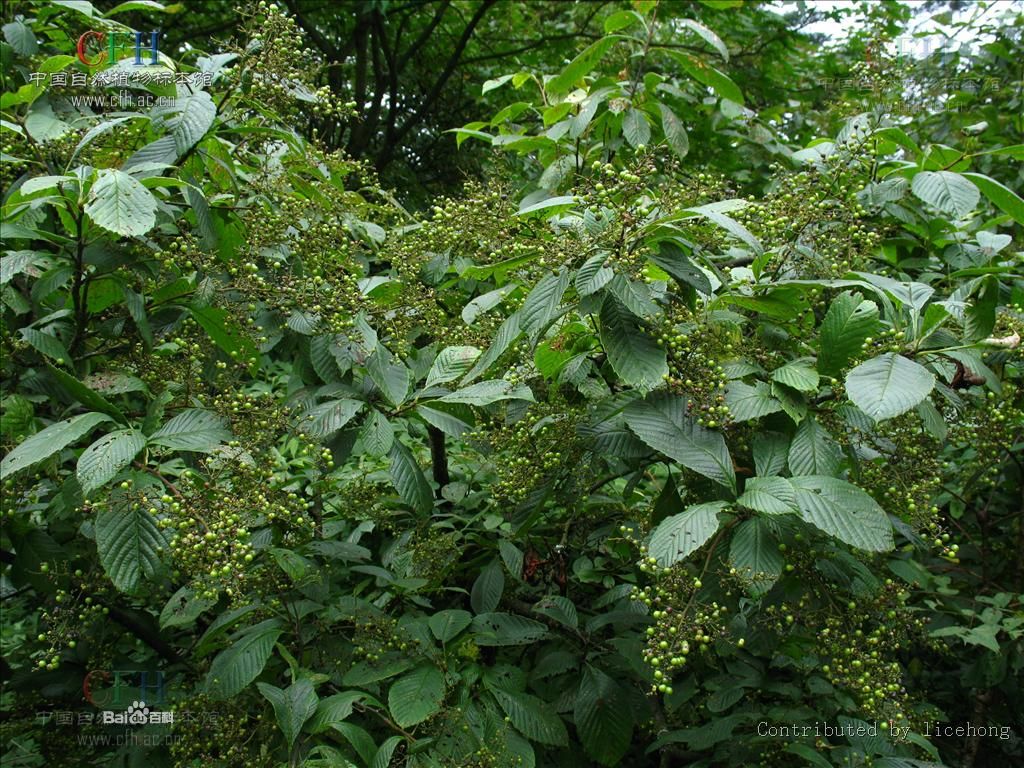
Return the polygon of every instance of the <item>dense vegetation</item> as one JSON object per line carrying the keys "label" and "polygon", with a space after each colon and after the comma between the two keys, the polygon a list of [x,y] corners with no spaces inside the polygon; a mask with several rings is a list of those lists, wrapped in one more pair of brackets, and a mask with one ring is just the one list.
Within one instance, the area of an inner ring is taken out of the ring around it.
{"label": "dense vegetation", "polygon": [[[823,14],[728,0],[510,3],[490,0],[234,3],[54,0],[4,6],[2,64],[2,397],[1,758],[5,766],[303,766],[452,768],[522,766],[997,766],[1024,760],[1024,433],[1022,171],[1024,21],[1019,3],[932,3],[920,10],[948,39],[935,51],[906,50],[915,16],[903,4],[864,3],[861,24],[834,47],[800,30]],[[74,47],[85,30],[145,30],[166,29],[158,63],[80,61]],[[175,722],[103,724],[102,713],[140,715],[143,706]],[[120,92],[153,97],[137,105],[79,97]],[[104,71],[110,86],[74,81]]]}

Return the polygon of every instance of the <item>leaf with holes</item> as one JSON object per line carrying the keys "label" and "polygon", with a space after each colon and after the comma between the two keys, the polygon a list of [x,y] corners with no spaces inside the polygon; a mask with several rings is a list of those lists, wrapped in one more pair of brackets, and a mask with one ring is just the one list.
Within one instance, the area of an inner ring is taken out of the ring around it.
{"label": "leaf with holes", "polygon": [[85,206],[85,211],[97,225],[114,233],[126,236],[140,236],[146,234],[156,223],[156,200],[151,192],[133,177],[119,170],[113,169],[104,169],[99,172],[98,179],[91,188],[88,201]]}
{"label": "leaf with holes", "polygon": [[12,474],[52,456],[85,435],[98,425],[111,420],[109,416],[95,412],[80,415],[52,424],[19,444],[0,461],[0,472],[5,478]]}
{"label": "leaf with holes", "polygon": [[88,494],[114,478],[146,445],[145,435],[135,429],[125,429],[111,432],[97,440],[85,449],[80,456],[77,464],[76,475],[84,493]]}

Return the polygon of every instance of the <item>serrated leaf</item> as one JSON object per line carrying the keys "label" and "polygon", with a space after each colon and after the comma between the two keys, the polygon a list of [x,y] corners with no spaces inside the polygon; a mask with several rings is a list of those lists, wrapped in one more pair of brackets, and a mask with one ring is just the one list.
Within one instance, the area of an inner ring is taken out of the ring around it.
{"label": "serrated leaf", "polygon": [[646,145],[650,142],[651,134],[651,128],[644,113],[639,110],[634,108],[628,109],[623,117],[622,127],[623,133],[629,145],[635,148]]}
{"label": "serrated leaf", "polygon": [[467,611],[455,609],[449,609],[438,612],[429,618],[428,624],[434,636],[442,643],[448,643],[457,636],[472,623],[472,615]]}
{"label": "serrated leaf", "polygon": [[711,479],[735,491],[736,481],[731,458],[723,435],[698,425],[686,411],[686,401],[682,398],[665,393],[658,393],[645,399],[631,402],[625,410],[626,423],[635,434],[648,445],[682,465]]}
{"label": "serrated leaf", "polygon": [[601,341],[613,369],[624,382],[643,391],[652,389],[661,383],[668,370],[665,350],[657,345],[651,337],[641,329],[635,318],[618,299],[607,295],[600,310],[601,332]]}
{"label": "serrated leaf", "polygon": [[524,302],[520,312],[520,328],[531,337],[537,337],[555,316],[562,298],[569,283],[569,273],[563,270],[556,274],[548,274],[541,279],[530,292]]}
{"label": "serrated leaf", "polygon": [[740,578],[748,584],[748,591],[755,596],[760,596],[768,592],[782,572],[783,558],[778,549],[778,543],[762,520],[754,518],[742,522],[734,534],[730,546],[729,560]]}
{"label": "serrated leaf", "polygon": [[183,586],[169,599],[160,613],[159,623],[162,630],[169,627],[190,626],[206,610],[216,604],[217,600],[200,597],[189,586]]}
{"label": "serrated leaf", "polygon": [[729,382],[725,394],[726,402],[734,421],[740,422],[762,417],[781,410],[782,406],[772,394],[771,389],[765,382],[757,381],[752,386],[738,380]]}
{"label": "serrated leaf", "polygon": [[719,527],[718,514],[729,505],[725,502],[709,502],[688,507],[684,512],[668,517],[653,531],[648,548],[648,554],[656,559],[661,567],[669,567],[682,560],[701,547],[716,533]]}
{"label": "serrated leaf", "polygon": [[747,481],[743,494],[737,499],[737,503],[743,506],[756,511],[771,515],[798,513],[798,509],[795,501],[795,492],[791,484],[785,477],[754,477]]}
{"label": "serrated leaf", "polygon": [[440,670],[431,664],[425,664],[408,673],[394,682],[389,689],[388,698],[388,707],[394,720],[400,727],[408,728],[425,720],[440,711],[445,692],[444,677]]}
{"label": "serrated leaf", "polygon": [[345,398],[318,404],[304,413],[299,422],[299,429],[313,439],[321,441],[333,435],[350,422],[364,405],[363,401]]}
{"label": "serrated leaf", "polygon": [[533,610],[558,622],[572,629],[576,629],[580,623],[576,607],[570,599],[560,595],[550,595],[541,599],[534,605]]}
{"label": "serrated leaf", "polygon": [[68,364],[70,360],[70,355],[63,343],[53,335],[31,328],[22,328],[19,332],[23,339],[41,354],[60,365]]}
{"label": "serrated leaf", "polygon": [[100,562],[116,588],[125,593],[136,592],[144,577],[152,577],[160,567],[159,552],[165,545],[165,541],[157,526],[154,518],[143,506],[131,502],[122,496],[119,501],[106,506],[97,514],[94,526],[95,536]]}
{"label": "serrated leaf", "polygon": [[312,682],[307,678],[300,678],[287,688],[283,690],[267,683],[259,682],[257,686],[263,696],[272,704],[278,724],[290,749],[293,745],[303,725],[316,711],[318,704],[318,698],[314,690]]}
{"label": "serrated leaf", "polygon": [[793,361],[772,372],[772,380],[802,392],[817,392],[819,379],[818,372],[809,364]]}
{"label": "serrated leaf", "polygon": [[366,452],[372,456],[380,457],[388,454],[394,444],[394,431],[392,426],[385,416],[375,409],[371,409],[370,414],[366,420],[360,434]]}
{"label": "serrated leaf", "polygon": [[343,721],[353,712],[354,704],[366,698],[370,695],[361,691],[345,691],[319,700],[316,712],[310,721],[308,730],[314,733],[320,733],[326,731],[334,725]]}
{"label": "serrated leaf", "polygon": [[367,372],[374,383],[392,405],[400,406],[408,396],[412,382],[411,372],[404,364],[395,360],[389,351],[382,346],[378,346],[374,354],[369,357],[366,364]]}
{"label": "serrated leaf", "polygon": [[659,102],[658,106],[661,114],[663,131],[665,136],[666,142],[675,155],[681,159],[687,155],[689,150],[689,142],[687,133],[683,124],[679,117],[664,103]]}
{"label": "serrated leaf", "polygon": [[845,380],[847,395],[854,404],[867,415],[877,421],[897,416],[911,409],[923,400],[934,389],[935,379],[932,373],[919,364],[897,353],[885,353],[860,364],[848,373]]}
{"label": "serrated leaf", "polygon": [[603,37],[586,48],[567,65],[559,75],[549,80],[545,85],[547,92],[551,94],[555,94],[568,92],[577,81],[592,70],[614,44],[615,39],[611,37]]}
{"label": "serrated leaf", "polygon": [[618,765],[630,745],[634,727],[634,719],[629,702],[620,685],[610,676],[588,664],[584,668],[574,707],[574,718],[578,734],[588,755],[603,765],[611,766]]}
{"label": "serrated leaf", "polygon": [[979,202],[980,194],[978,187],[958,173],[950,171],[919,171],[911,180],[911,190],[919,199],[945,213],[963,217],[972,212]]}
{"label": "serrated leaf", "polygon": [[156,224],[156,201],[151,192],[133,177],[119,170],[113,169],[99,170],[98,179],[90,190],[88,201],[85,206],[85,211],[97,225],[114,233],[126,236],[140,236],[145,234]]}
{"label": "serrated leaf", "polygon": [[220,416],[212,412],[199,409],[188,409],[175,416],[149,437],[148,443],[176,450],[203,452],[209,452],[232,438]]}
{"label": "serrated leaf", "polygon": [[834,376],[859,352],[865,339],[876,333],[879,327],[879,311],[875,302],[863,300],[860,294],[844,292],[833,300],[821,324],[818,358],[818,369],[823,375]]}
{"label": "serrated leaf", "polygon": [[428,387],[449,382],[460,378],[470,369],[474,362],[481,355],[481,350],[472,346],[450,346],[442,350],[435,359],[427,376],[424,387]]}
{"label": "serrated leaf", "polygon": [[559,715],[548,703],[537,697],[524,693],[513,693],[494,687],[491,692],[515,728],[524,736],[533,741],[554,746],[565,746],[568,742],[568,733]]}
{"label": "serrated leaf", "polygon": [[810,416],[800,423],[792,440],[788,455],[788,461],[791,472],[795,475],[834,475],[838,473],[842,457],[841,448],[833,439],[826,429],[819,424],[814,417]]}
{"label": "serrated leaf", "polygon": [[601,252],[589,258],[577,271],[574,282],[577,293],[582,297],[592,294],[601,289],[611,281],[615,274],[611,268],[604,266],[608,256],[607,252]]}
{"label": "serrated leaf", "polygon": [[491,613],[497,608],[504,590],[505,580],[500,561],[496,559],[483,568],[473,585],[470,596],[471,607],[476,614]]}
{"label": "serrated leaf", "polygon": [[884,510],[864,491],[838,478],[819,476],[798,476],[790,480],[796,492],[796,502],[802,518],[810,524],[852,546],[869,551],[881,552],[891,550],[893,545],[892,527]]}
{"label": "serrated leaf", "polygon": [[461,403],[478,406],[484,406],[495,402],[512,399],[534,401],[534,396],[529,387],[524,384],[514,385],[504,379],[497,379],[475,383],[439,398],[439,402],[454,403]]}
{"label": "serrated leaf", "polygon": [[41,431],[20,443],[0,461],[0,474],[6,477],[27,467],[49,458],[88,433],[97,425],[111,420],[108,415],[93,412],[76,416],[50,425]]}
{"label": "serrated leaf", "polygon": [[210,93],[204,90],[197,90],[188,95],[175,99],[173,104],[159,107],[153,111],[153,117],[161,119],[165,124],[174,143],[175,149],[179,156],[183,154],[200,140],[213,125],[216,115],[216,106]]}
{"label": "serrated leaf", "polygon": [[786,436],[778,433],[770,432],[756,435],[753,440],[753,454],[756,476],[770,476],[780,474],[786,467],[789,442]]}
{"label": "serrated leaf", "polygon": [[77,464],[76,475],[84,493],[88,494],[108,482],[130,463],[146,444],[145,436],[139,431],[132,428],[111,432],[97,440],[85,449],[80,456]]}
{"label": "serrated leaf", "polygon": [[207,677],[207,692],[215,698],[223,700],[235,696],[260,675],[267,662],[282,631],[272,622],[265,622],[245,632],[229,647],[218,654],[212,662]]}
{"label": "serrated leaf", "polygon": [[662,241],[657,244],[657,249],[649,255],[650,260],[663,269],[680,283],[686,284],[707,295],[712,294],[712,286],[706,274],[691,262],[689,258],[679,245],[671,241]]}
{"label": "serrated leaf", "polygon": [[528,645],[536,642],[547,635],[547,627],[542,623],[514,614],[497,612],[480,614],[474,618],[472,627],[477,645],[488,646],[505,646]]}
{"label": "serrated leaf", "polygon": [[1019,224],[1024,225],[1024,201],[1018,194],[1001,183],[985,175],[976,173],[964,173],[963,176],[976,186],[985,196],[988,200],[1005,213],[1009,215]]}
{"label": "serrated leaf", "polygon": [[396,439],[390,453],[390,474],[396,489],[403,500],[416,512],[421,515],[427,515],[433,507],[433,493],[430,485],[409,449]]}

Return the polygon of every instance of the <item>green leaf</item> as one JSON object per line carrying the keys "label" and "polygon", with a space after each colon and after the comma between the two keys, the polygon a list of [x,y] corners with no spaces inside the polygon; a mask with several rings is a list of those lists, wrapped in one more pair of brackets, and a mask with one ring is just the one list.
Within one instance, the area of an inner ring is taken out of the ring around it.
{"label": "green leaf", "polygon": [[614,13],[607,17],[604,22],[604,30],[606,34],[617,32],[630,26],[638,22],[646,28],[646,24],[642,16],[635,11],[631,10],[622,10]]}
{"label": "green leaf", "polygon": [[247,361],[256,354],[256,347],[253,341],[234,323],[226,310],[214,307],[190,307],[189,311],[192,316],[219,348],[235,360],[242,361]]}
{"label": "green leaf", "polygon": [[70,355],[63,343],[53,335],[31,328],[22,328],[19,332],[23,339],[44,356],[54,361],[59,365],[67,365],[71,360]]}
{"label": "green leaf", "polygon": [[497,379],[475,383],[439,398],[439,402],[456,403],[463,403],[478,406],[483,406],[495,402],[512,399],[534,401],[534,397],[529,387],[524,384],[514,385],[504,379]]}
{"label": "green leaf", "polygon": [[390,451],[394,442],[394,431],[392,426],[385,416],[375,409],[371,409],[370,413],[363,426],[360,435],[364,448],[369,455],[379,457],[387,455]]}
{"label": "green leaf", "polygon": [[311,681],[307,678],[301,678],[284,690],[263,682],[257,683],[257,687],[264,697],[272,704],[278,724],[290,749],[293,745],[302,727],[317,709],[318,699]]}
{"label": "green leaf", "polygon": [[395,681],[391,686],[388,693],[388,708],[396,724],[403,728],[408,728],[425,720],[440,711],[445,693],[444,677],[440,670],[431,664],[424,664]]}
{"label": "green leaf", "polygon": [[282,631],[272,620],[257,625],[244,632],[232,645],[218,654],[212,662],[207,677],[207,692],[216,699],[224,700],[235,696],[261,674]]}
{"label": "green leaf", "polygon": [[390,453],[390,474],[396,489],[403,500],[416,512],[421,515],[429,514],[433,506],[433,493],[430,485],[409,449],[396,439]]}
{"label": "green leaf", "polygon": [[183,586],[169,599],[160,613],[159,622],[161,629],[172,627],[179,627],[191,626],[202,613],[215,605],[217,600],[200,597],[188,586]]}
{"label": "green leaf", "polygon": [[478,614],[491,613],[497,608],[504,590],[505,582],[504,574],[499,560],[495,559],[485,567],[481,571],[474,583],[471,591],[470,600],[473,611]]}
{"label": "green leaf", "polygon": [[819,374],[813,367],[798,361],[793,361],[772,372],[772,380],[803,392],[817,393],[818,388]]}
{"label": "green leaf", "polygon": [[38,43],[35,35],[31,27],[21,21],[13,21],[2,26],[3,37],[19,56],[26,57],[35,55],[38,50]]}
{"label": "green leaf", "polygon": [[741,523],[733,536],[730,546],[729,559],[732,566],[736,568],[737,575],[748,584],[748,590],[753,596],[758,597],[767,593],[781,574],[784,562],[776,541],[764,521],[758,518],[752,518]]}
{"label": "green leaf", "polygon": [[574,630],[578,628],[579,622],[578,612],[573,602],[564,596],[558,595],[548,595],[536,603],[533,607],[534,611],[550,618]]}
{"label": "green leaf", "polygon": [[152,116],[165,124],[174,142],[175,150],[179,156],[198,143],[212,126],[216,116],[216,106],[210,93],[204,90],[197,90],[186,96],[175,99],[173,104],[158,107],[153,111]]}
{"label": "green leaf", "polygon": [[635,148],[649,144],[651,136],[651,128],[644,113],[639,110],[634,108],[628,109],[623,117],[622,127],[623,133],[629,145]]}
{"label": "green leaf", "polygon": [[892,527],[884,510],[864,491],[838,478],[821,476],[798,476],[790,480],[796,492],[796,502],[802,518],[810,524],[850,545],[868,551],[881,552],[893,549],[893,538]]}
{"label": "green leaf", "polygon": [[858,354],[865,339],[875,334],[879,327],[879,309],[873,301],[862,300],[861,294],[844,292],[833,300],[821,324],[819,341],[818,368],[821,374],[828,376],[836,376],[852,357]]}
{"label": "green leaf", "polygon": [[28,438],[17,446],[0,461],[0,474],[6,477],[27,467],[49,458],[88,433],[97,425],[111,420],[107,415],[93,412],[76,416],[50,425],[38,433]]}
{"label": "green leaf", "polygon": [[428,624],[434,636],[442,643],[449,643],[472,623],[472,615],[467,611],[455,609],[449,609],[438,612],[429,618]]}
{"label": "green leaf", "polygon": [[701,59],[687,53],[671,50],[665,51],[682,65],[688,74],[700,83],[712,89],[721,97],[740,104],[744,103],[743,93],[733,81],[724,74]]}
{"label": "green leaf", "polygon": [[780,411],[783,407],[776,398],[772,396],[771,388],[765,382],[757,381],[752,386],[738,380],[729,382],[725,394],[726,401],[734,421],[740,422],[762,417]]}
{"label": "green leaf", "polygon": [[680,283],[689,285],[701,292],[708,295],[712,294],[712,286],[706,274],[692,263],[684,251],[674,242],[667,240],[659,242],[655,251],[649,255],[650,260],[663,269]]}
{"label": "green leaf", "polygon": [[105,413],[122,424],[127,424],[127,420],[121,410],[116,407],[102,396],[84,383],[62,370],[49,365],[47,369],[49,373],[68,393],[75,400],[91,410]]}
{"label": "green leaf", "polygon": [[492,687],[492,693],[514,727],[524,736],[533,741],[554,746],[566,746],[568,742],[568,733],[560,716],[546,701],[525,693],[515,693]]}
{"label": "green leaf", "polygon": [[675,155],[681,159],[689,153],[689,140],[684,124],[676,114],[666,105],[659,102],[658,106],[661,114],[663,132],[668,145]]}
{"label": "green leaf", "polygon": [[231,439],[231,433],[226,429],[223,419],[215,413],[199,409],[188,409],[175,416],[149,437],[148,443],[176,450],[200,452],[208,452]]}
{"label": "green leaf", "polygon": [[911,190],[919,199],[945,213],[965,217],[975,209],[980,199],[979,188],[958,173],[947,171],[920,171],[912,179]]}
{"label": "green leaf", "polygon": [[787,454],[789,441],[783,434],[769,432],[756,435],[753,440],[753,453],[756,475],[761,476],[770,476],[779,474],[786,468]]}
{"label": "green leaf", "polygon": [[668,373],[665,350],[657,345],[654,340],[641,329],[635,318],[623,304],[612,296],[606,296],[600,311],[601,341],[613,369],[624,382],[642,391],[650,390],[659,385]]}
{"label": "green leaf", "polygon": [[665,393],[658,393],[645,399],[631,402],[625,410],[626,423],[635,434],[648,445],[682,465],[735,491],[736,481],[731,458],[723,434],[699,426],[687,412],[687,404],[685,399]]}
{"label": "green leaf", "polygon": [[548,634],[545,624],[517,615],[497,612],[480,614],[474,618],[472,626],[477,646],[506,646],[529,645],[542,639]]}
{"label": "green leaf", "polygon": [[336,433],[352,420],[365,403],[358,400],[344,398],[323,403],[312,408],[305,413],[299,423],[300,430],[315,440],[323,441]]}
{"label": "green leaf", "polygon": [[795,513],[799,512],[795,500],[795,492],[790,482],[786,478],[769,476],[767,477],[754,477],[747,481],[743,494],[738,498],[737,503],[750,509],[769,515],[775,515]]}
{"label": "green leaf", "polygon": [[319,700],[315,714],[309,722],[309,730],[314,733],[320,733],[326,731],[338,723],[343,721],[352,713],[355,703],[367,698],[370,694],[360,691],[345,691]]}
{"label": "green leaf", "polygon": [[88,494],[108,482],[130,463],[134,458],[146,445],[146,437],[139,431],[132,428],[111,432],[97,440],[85,449],[80,456],[77,464],[76,475],[84,493]]}
{"label": "green leaf", "polygon": [[604,37],[590,45],[570,62],[559,75],[547,81],[544,89],[550,94],[556,94],[565,93],[572,89],[578,80],[591,71],[604,56],[616,41],[616,37]]}
{"label": "green leaf", "polygon": [[382,346],[378,346],[374,354],[369,357],[366,364],[367,372],[374,383],[392,405],[400,406],[408,396],[412,382],[411,371],[403,364],[395,360],[389,351]]}
{"label": "green leaf", "polygon": [[549,274],[544,276],[531,291],[525,300],[520,312],[520,328],[531,337],[537,337],[551,321],[555,317],[562,298],[569,283],[569,274],[565,269],[556,274]]}
{"label": "green leaf", "polygon": [[425,381],[425,386],[430,387],[455,380],[461,377],[470,369],[474,361],[481,355],[481,350],[472,346],[450,346],[442,350],[435,359]]}
{"label": "green leaf", "polygon": [[877,421],[895,417],[913,408],[931,392],[935,384],[935,379],[932,373],[919,364],[897,353],[886,353],[858,365],[846,375],[846,390],[851,401],[867,415]]}
{"label": "green leaf", "polygon": [[589,258],[577,271],[574,281],[577,293],[582,297],[595,293],[609,283],[616,274],[611,268],[604,266],[609,253],[602,251]]}
{"label": "green leaf", "polygon": [[817,422],[811,415],[799,424],[790,446],[788,460],[791,472],[795,475],[834,475],[838,473],[842,458],[841,448],[832,438],[828,431]]}
{"label": "green leaf", "polygon": [[114,233],[126,236],[140,236],[146,234],[156,223],[156,201],[151,192],[133,177],[119,170],[113,169],[99,170],[98,179],[91,189],[85,211],[97,225]]}
{"label": "green leaf", "polygon": [[729,61],[729,53],[724,43],[718,35],[705,26],[691,19],[685,18],[678,20],[679,25],[693,31],[716,50],[721,55],[724,60]]}
{"label": "green leaf", "polygon": [[717,531],[719,527],[718,514],[728,507],[727,502],[710,502],[691,506],[681,513],[668,517],[653,531],[648,548],[648,554],[656,559],[661,567],[669,567],[684,559],[705,544]]}
{"label": "green leaf", "polygon": [[141,505],[134,503],[122,495],[118,501],[102,508],[97,515],[94,526],[95,536],[100,562],[116,588],[124,593],[133,593],[138,589],[143,577],[151,578],[160,566],[159,552],[166,544],[153,516]]}
{"label": "green leaf", "polygon": [[471,382],[487,371],[521,334],[519,326],[519,313],[515,312],[504,321],[495,335],[491,345],[461,381],[466,384]]}
{"label": "green leaf", "polygon": [[963,173],[962,175],[975,185],[988,200],[1005,213],[1009,215],[1019,224],[1024,225],[1024,200],[1012,190],[995,180],[982,174],[972,173]]}
{"label": "green leaf", "polygon": [[634,727],[634,719],[629,701],[621,687],[612,677],[588,664],[584,668],[574,707],[574,718],[580,739],[588,755],[602,765],[613,766],[618,765],[630,746]]}

